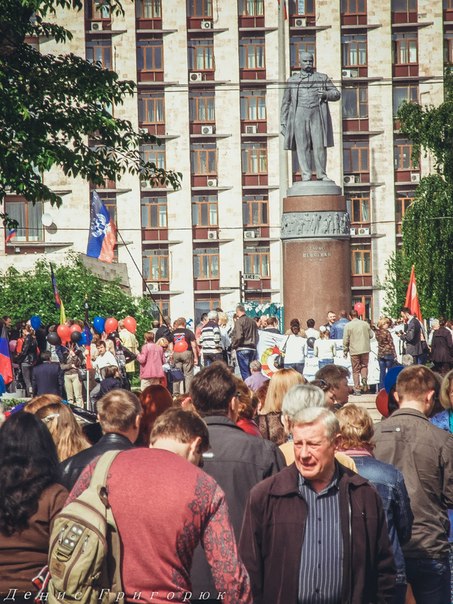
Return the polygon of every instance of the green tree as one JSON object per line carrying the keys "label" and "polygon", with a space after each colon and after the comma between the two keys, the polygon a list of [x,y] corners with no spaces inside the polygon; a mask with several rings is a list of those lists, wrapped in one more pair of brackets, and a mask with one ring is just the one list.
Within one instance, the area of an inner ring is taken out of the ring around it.
{"label": "green tree", "polygon": [[[122,104],[124,97],[135,93],[135,84],[130,81],[120,81],[117,74],[72,54],[53,55],[41,53],[25,41],[30,36],[53,36],[58,43],[72,39],[72,33],[46,19],[55,17],[55,8],[73,9],[79,11],[83,8],[83,0],[0,0],[2,17],[0,25],[0,205],[8,191],[13,191],[31,201],[48,201],[58,206],[62,204],[62,198],[43,183],[42,173],[57,165],[69,177],[81,176],[100,186],[107,179],[120,179],[126,172],[138,174],[147,181],[178,187],[181,174],[157,168],[155,164],[142,159],[139,148],[142,143],[159,143],[152,135],[135,132],[130,121],[115,118],[109,108]],[[123,12],[119,0],[102,0],[117,14]],[[4,213],[0,215],[8,226],[11,222]]]}
{"label": "green tree", "polygon": [[446,70],[444,102],[437,107],[430,106],[424,107],[416,103],[403,103],[398,113],[402,133],[406,134],[413,142],[413,159],[418,162],[422,151],[426,154],[431,153],[435,163],[436,173],[423,178],[417,188],[414,201],[409,207],[405,214],[402,227],[403,243],[403,253],[409,265],[414,264],[421,307],[424,316],[436,316],[440,315],[453,316],[453,130],[453,76],[450,68]]}
{"label": "green tree", "polygon": [[[89,320],[92,324],[94,316],[113,317],[121,320],[130,314],[137,320],[137,338],[143,342],[143,333],[150,328],[153,319],[158,317],[157,307],[148,297],[137,298],[130,295],[116,282],[107,282],[102,280],[88,269],[76,253],[69,253],[65,263],[54,268],[55,275],[60,296],[64,304],[67,318],[83,320],[85,315],[84,306],[86,301],[89,306]],[[0,275],[0,316],[7,315],[12,317],[13,322],[27,320],[33,315],[39,315],[45,325],[59,324],[59,311],[56,307],[52,287],[49,261],[39,259],[32,270],[24,272],[11,267]]]}
{"label": "green tree", "polygon": [[402,250],[396,250],[390,257],[386,264],[387,273],[385,283],[385,306],[383,310],[389,317],[399,317],[401,307],[404,306],[407,289],[407,285],[409,280],[411,269],[411,265],[406,254],[403,253]]}

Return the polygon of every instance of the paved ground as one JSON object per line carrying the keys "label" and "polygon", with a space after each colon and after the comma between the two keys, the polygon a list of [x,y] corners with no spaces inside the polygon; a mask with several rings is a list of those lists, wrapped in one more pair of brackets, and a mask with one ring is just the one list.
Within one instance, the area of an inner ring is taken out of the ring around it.
{"label": "paved ground", "polygon": [[375,423],[380,422],[382,417],[378,410],[376,408],[375,404],[376,394],[367,394],[359,396],[349,395],[349,402],[362,406],[363,406],[367,409]]}

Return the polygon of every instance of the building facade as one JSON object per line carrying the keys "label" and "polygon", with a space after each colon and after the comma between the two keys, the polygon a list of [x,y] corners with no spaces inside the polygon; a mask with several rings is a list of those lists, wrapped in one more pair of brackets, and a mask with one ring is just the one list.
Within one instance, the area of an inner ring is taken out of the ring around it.
{"label": "building facade", "polygon": [[[420,166],[411,164],[411,143],[400,134],[395,112],[403,100],[436,105],[443,101],[443,74],[445,63],[453,61],[453,0],[287,0],[219,0],[138,0],[123,3],[125,15],[117,18],[100,2],[86,1],[84,12],[59,11],[57,21],[72,31],[74,37],[63,46],[51,40],[30,40],[44,52],[74,52],[117,72],[120,78],[137,81],[137,93],[113,110],[115,116],[130,120],[134,126],[159,136],[161,145],[143,145],[142,154],[158,165],[184,174],[180,191],[149,187],[136,176],[127,175],[97,191],[111,212],[121,234],[115,260],[126,265],[133,294],[148,294],[135,260],[154,299],[164,314],[198,317],[201,313],[217,306],[230,310],[239,301],[242,272],[245,301],[283,303],[280,230],[281,202],[290,183],[301,178],[290,152],[283,151],[279,112],[286,79],[298,69],[301,49],[314,53],[316,69],[329,75],[342,94],[342,101],[331,104],[335,143],[328,155],[328,175],[344,187],[351,221],[352,300],[364,302],[368,317],[376,319],[382,311],[387,260],[401,242],[401,222],[421,176],[432,171],[430,158],[422,158]],[[20,223],[16,238],[0,247],[1,265],[28,269],[42,253],[58,264],[69,248],[84,254],[88,237],[90,184],[53,170],[44,176],[46,183],[64,195],[64,205],[58,210],[45,203],[34,206],[15,195],[7,196],[6,211]],[[294,279],[310,279],[316,288],[316,274],[303,274]],[[42,214],[51,214],[51,226],[42,225]],[[313,314],[324,313],[329,309],[313,309]]]}

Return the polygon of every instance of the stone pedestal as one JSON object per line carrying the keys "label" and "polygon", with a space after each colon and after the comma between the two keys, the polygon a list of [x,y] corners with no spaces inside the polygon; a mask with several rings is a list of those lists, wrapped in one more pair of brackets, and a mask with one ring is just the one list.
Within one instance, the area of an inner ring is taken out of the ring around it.
{"label": "stone pedestal", "polygon": [[350,220],[346,208],[345,199],[338,187],[331,181],[327,186],[321,182],[298,183],[288,191],[288,195],[283,201],[283,211],[281,233],[283,248],[283,298],[286,328],[292,318],[300,318],[302,328],[309,317],[315,319],[317,328],[326,322],[327,311],[331,310],[337,313],[342,309],[349,310],[351,306]]}

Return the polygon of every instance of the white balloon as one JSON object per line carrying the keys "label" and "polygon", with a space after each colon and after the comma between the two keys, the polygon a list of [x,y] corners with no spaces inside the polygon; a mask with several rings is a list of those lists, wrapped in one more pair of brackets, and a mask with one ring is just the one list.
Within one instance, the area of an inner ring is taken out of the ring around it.
{"label": "white balloon", "polygon": [[48,227],[52,225],[53,223],[53,217],[48,213],[44,213],[41,218],[42,224],[43,226]]}

